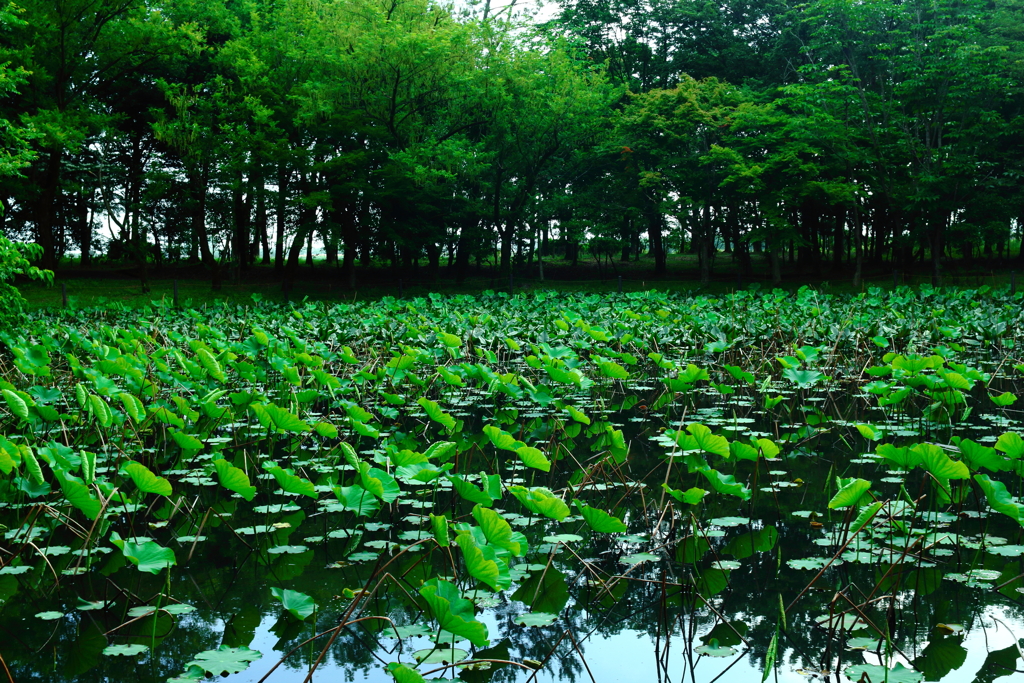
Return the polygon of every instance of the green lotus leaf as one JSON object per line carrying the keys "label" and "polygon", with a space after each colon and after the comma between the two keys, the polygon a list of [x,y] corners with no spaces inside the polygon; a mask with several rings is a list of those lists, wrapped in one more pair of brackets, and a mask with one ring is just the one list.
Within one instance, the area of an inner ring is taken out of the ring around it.
{"label": "green lotus leaf", "polygon": [[540,612],[531,612],[522,614],[515,618],[514,623],[529,627],[540,627],[550,625],[559,617],[555,614]]}
{"label": "green lotus leaf", "polygon": [[127,540],[122,540],[116,532],[111,532],[110,541],[121,550],[125,558],[138,567],[140,571],[158,574],[166,568],[176,565],[176,559],[173,549],[162,547],[154,541],[150,541],[139,543]]}
{"label": "green lotus leaf", "polygon": [[168,496],[172,495],[172,487],[169,481],[165,478],[159,477],[142,464],[137,462],[128,462],[122,468],[122,472],[129,476],[139,490],[145,493],[151,493],[163,496]]}
{"label": "green lotus leaf", "polygon": [[244,646],[235,648],[222,645],[216,650],[208,650],[197,654],[195,659],[189,662],[186,667],[196,666],[213,676],[240,673],[249,667],[250,663],[261,658],[263,653]]}
{"label": "green lotus leaf", "polygon": [[221,485],[227,489],[241,495],[245,500],[250,502],[254,499],[256,492],[256,487],[250,484],[250,480],[243,470],[230,464],[226,459],[216,459],[213,463]]}
{"label": "green lotus leaf", "polygon": [[506,562],[497,556],[493,548],[488,545],[481,545],[477,543],[473,535],[468,532],[461,532],[456,536],[455,541],[462,551],[467,569],[471,576],[485,583],[495,591],[509,588],[511,584],[511,579]]}
{"label": "green lotus leaf", "polygon": [[271,587],[271,594],[282,603],[283,607],[297,619],[303,621],[313,614],[316,610],[317,606],[312,597],[303,593],[294,590]]}
{"label": "green lotus leaf", "polygon": [[434,578],[427,581],[419,590],[420,595],[426,600],[431,612],[444,630],[467,639],[477,647],[485,647],[488,643],[487,626],[475,619],[473,602],[462,597],[457,587],[444,580]]}
{"label": "green lotus leaf", "polygon": [[626,525],[618,518],[605,511],[591,507],[577,500],[576,504],[584,520],[590,528],[599,533],[614,533],[625,532],[627,529]]}
{"label": "green lotus leaf", "polygon": [[111,656],[134,656],[148,651],[149,647],[142,644],[124,644],[108,646],[102,651],[102,655]]}

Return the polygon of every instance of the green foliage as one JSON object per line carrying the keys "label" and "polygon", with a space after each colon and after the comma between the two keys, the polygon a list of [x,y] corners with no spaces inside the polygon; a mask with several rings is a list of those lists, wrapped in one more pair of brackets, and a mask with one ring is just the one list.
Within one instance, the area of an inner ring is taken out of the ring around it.
{"label": "green foliage", "polygon": [[457,587],[446,581],[438,579],[430,579],[419,590],[420,595],[426,600],[432,614],[442,629],[468,640],[477,647],[485,647],[488,643],[488,634],[486,625],[476,620],[472,602],[462,597]]}
{"label": "green foliage", "polygon": [[304,621],[316,611],[317,605],[310,596],[300,592],[288,589],[274,587],[270,590],[273,597],[281,602],[283,607],[299,621]]}
{"label": "green foliage", "polygon": [[122,539],[115,531],[110,534],[110,541],[121,550],[125,558],[138,567],[140,571],[158,574],[167,568],[176,564],[175,554],[172,548],[164,548],[151,539],[144,539],[140,542]]}

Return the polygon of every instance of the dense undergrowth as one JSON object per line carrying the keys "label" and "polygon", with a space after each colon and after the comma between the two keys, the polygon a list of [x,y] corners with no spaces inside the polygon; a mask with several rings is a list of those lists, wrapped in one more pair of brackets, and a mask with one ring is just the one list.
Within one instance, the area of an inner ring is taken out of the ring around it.
{"label": "dense undergrowth", "polygon": [[[649,635],[653,668],[709,681],[737,660],[760,672],[844,672],[851,680],[934,681],[964,665],[975,633],[1021,616],[1024,443],[1016,394],[1021,391],[1022,296],[987,290],[924,289],[848,295],[746,291],[717,298],[644,292],[619,295],[438,296],[357,304],[223,305],[177,311],[162,301],[138,311],[114,305],[78,311],[35,311],[24,328],[3,332],[0,519],[6,528],[0,555],[0,626],[25,629],[17,652],[0,648],[15,679],[114,680],[120,657],[136,658],[142,680],[193,680],[255,668],[270,681],[284,669],[340,667],[373,678],[388,672],[400,683],[447,675],[469,681],[602,678],[587,665],[587,644],[627,631]],[[989,681],[1015,669],[1020,651],[1014,646],[990,651],[975,680]],[[277,655],[251,647],[269,628]]]}

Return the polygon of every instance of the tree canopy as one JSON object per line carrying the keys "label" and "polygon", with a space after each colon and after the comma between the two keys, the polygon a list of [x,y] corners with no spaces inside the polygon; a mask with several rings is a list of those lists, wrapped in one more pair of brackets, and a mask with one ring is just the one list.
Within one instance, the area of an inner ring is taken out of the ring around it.
{"label": "tree canopy", "polygon": [[21,0],[0,12],[0,198],[5,237],[39,244],[39,266],[52,269],[72,253],[85,266],[98,257],[139,264],[194,262],[206,269],[215,286],[263,263],[289,282],[315,242],[345,285],[356,287],[356,265],[375,263],[401,268],[424,259],[430,278],[447,269],[458,278],[485,261],[504,274],[544,256],[649,259],[653,270],[665,273],[669,251],[695,253],[702,282],[711,280],[717,255],[731,253],[741,272],[751,273],[753,254],[762,253],[776,282],[786,258],[811,272],[843,266],[858,281],[866,264],[927,265],[938,281],[944,258],[1017,253],[1024,209],[1020,187],[1024,26],[1017,1],[819,0],[800,4],[777,1],[560,0],[555,17],[544,22],[489,4],[462,9],[425,0]]}

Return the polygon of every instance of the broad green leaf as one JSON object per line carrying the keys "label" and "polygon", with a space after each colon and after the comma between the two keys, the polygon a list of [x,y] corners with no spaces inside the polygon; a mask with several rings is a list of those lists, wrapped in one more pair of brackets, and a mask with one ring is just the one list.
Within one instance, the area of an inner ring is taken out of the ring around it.
{"label": "broad green leaf", "polygon": [[101,426],[105,428],[110,427],[112,423],[112,414],[108,405],[100,396],[93,394],[89,394],[89,402],[92,413]]}
{"label": "broad green leaf", "polygon": [[908,470],[912,469],[920,463],[921,459],[919,454],[911,451],[910,447],[906,447],[898,448],[891,444],[882,444],[876,447],[876,453],[894,464],[901,469]]}
{"label": "broad green leaf", "polygon": [[544,612],[528,612],[517,617],[514,621],[517,624],[529,627],[541,627],[549,625],[558,619],[558,615]]}
{"label": "broad green leaf", "polygon": [[844,673],[851,681],[860,681],[864,680],[882,683],[918,683],[924,679],[924,674],[904,667],[900,662],[891,670],[879,665],[866,663],[848,667]]}
{"label": "broad green leaf", "polygon": [[360,461],[360,459],[354,448],[346,442],[340,442],[338,446],[346,460],[354,469],[358,469]]}
{"label": "broad green leaf", "polygon": [[605,377],[618,380],[625,380],[629,379],[629,373],[624,367],[617,363],[612,361],[608,361],[600,363],[599,368],[600,374]]}
{"label": "broad green leaf", "polygon": [[106,656],[133,656],[144,653],[150,649],[147,645],[139,644],[122,644],[107,646],[101,653]]}
{"label": "broad green leaf", "polygon": [[743,370],[739,366],[727,365],[728,364],[722,366],[734,379],[742,381],[752,385],[755,383],[755,375]]}
{"label": "broad green leaf", "polygon": [[683,492],[680,501],[686,504],[695,505],[701,501],[707,493],[707,491],[698,487],[694,487]]}
{"label": "broad green leaf", "polygon": [[187,452],[186,457],[192,454],[199,452],[204,446],[203,442],[194,436],[185,432],[177,430],[170,430],[170,434],[175,442],[182,450]]}
{"label": "broad green leaf", "polygon": [[362,486],[368,491],[379,498],[385,503],[391,503],[401,495],[401,490],[394,478],[386,472],[377,468],[371,468],[368,463],[360,462],[359,469]]}
{"label": "broad green leaf", "polygon": [[828,504],[828,508],[833,509],[847,507],[857,504],[863,495],[868,492],[871,486],[871,482],[863,479],[856,478],[842,484],[839,490],[833,497]]}
{"label": "broad green leaf", "polygon": [[438,373],[444,382],[450,386],[459,387],[464,387],[466,383],[464,379],[458,374],[449,370],[443,366],[437,366]]}
{"label": "broad green leaf", "polygon": [[3,389],[2,392],[9,409],[16,417],[25,422],[29,421],[29,412],[27,403],[17,394],[13,391],[8,389]]}
{"label": "broad green leaf", "polygon": [[176,561],[173,549],[162,547],[154,541],[138,543],[126,540],[122,540],[116,532],[111,532],[110,541],[121,550],[125,558],[138,567],[140,571],[145,571],[156,575],[168,567],[176,565]]}
{"label": "broad green leaf", "polygon": [[317,500],[318,494],[313,483],[296,475],[290,473],[280,467],[268,462],[264,464],[264,469],[273,475],[279,486],[287,493],[303,495]]}
{"label": "broad green leaf", "polygon": [[577,507],[588,526],[595,531],[601,533],[614,533],[625,532],[627,529],[626,525],[618,518],[605,511],[589,506],[576,500]]}
{"label": "broad green leaf", "polygon": [[525,556],[527,549],[526,542],[516,538],[509,523],[497,512],[479,504],[473,507],[472,513],[488,543],[511,552],[515,556]]}
{"label": "broad green leaf", "polygon": [[335,425],[322,421],[313,424],[312,427],[315,432],[321,437],[329,439],[334,439],[338,438],[338,430]]}
{"label": "broad green leaf", "polygon": [[[0,472],[6,475],[11,473],[16,468],[17,464],[11,454],[5,446],[5,444],[0,444]],[[16,446],[13,450],[17,451]],[[0,440],[4,437],[0,436]],[[5,442],[8,444],[11,442]]]}
{"label": "broad green leaf", "polygon": [[81,410],[86,410],[88,403],[88,391],[82,383],[77,383],[75,389],[76,399]]}
{"label": "broad green leaf", "polygon": [[758,438],[756,442],[763,456],[767,458],[776,458],[780,453],[780,447],[768,438]]}
{"label": "broad green leaf", "polygon": [[315,612],[317,606],[313,599],[308,595],[294,590],[271,587],[271,593],[276,599],[280,600],[284,608],[299,620],[304,621]]}
{"label": "broad green leaf", "polygon": [[431,527],[433,535],[437,543],[442,547],[446,547],[450,545],[449,527],[447,516],[443,515],[434,515],[432,512],[429,516],[431,523]]}
{"label": "broad green leaf", "polygon": [[386,667],[389,673],[391,673],[397,683],[426,683],[426,681],[420,673],[404,664],[396,662],[391,662]]}
{"label": "broad green leaf", "polygon": [[1016,460],[1024,458],[1024,441],[1019,434],[1011,432],[1007,432],[1000,435],[995,444],[995,449],[1004,453],[1010,458]]}
{"label": "broad green leaf", "polygon": [[1024,505],[1015,502],[1003,483],[992,479],[986,474],[977,474],[973,477],[985,493],[989,504],[993,509],[1012,518],[1024,527]]}
{"label": "broad green leaf", "polygon": [[407,467],[428,462],[429,458],[424,454],[405,449],[398,451],[393,451],[389,452],[389,457],[392,463],[398,467]]}
{"label": "broad green leaf", "polygon": [[[307,433],[310,429],[309,425],[297,416],[286,409],[271,403],[261,406],[272,422],[272,426],[279,430],[286,432],[301,433]],[[258,404],[254,404],[250,407],[255,409]]]}
{"label": "broad green leaf", "polygon": [[396,478],[403,478],[412,479],[419,482],[428,483],[438,478],[453,467],[452,463],[448,463],[439,468],[434,463],[424,462],[413,465],[404,466],[396,468],[395,473]]}
{"label": "broad green leaf", "polygon": [[18,449],[27,472],[32,482],[38,485],[44,484],[45,480],[42,469],[31,447],[22,445]]}
{"label": "broad green leaf", "polygon": [[715,490],[720,493],[737,497],[744,501],[749,500],[752,495],[752,491],[747,487],[737,482],[733,475],[724,475],[712,468],[705,467],[699,469],[700,473],[704,475]]}
{"label": "broad green leaf", "polygon": [[515,439],[512,435],[492,425],[488,425],[483,428],[484,433],[496,448],[503,450],[515,451],[524,444]]}
{"label": "broad green leaf", "polygon": [[[150,407],[150,416],[155,420],[159,422],[177,427],[179,429],[184,429],[185,425],[183,420],[170,411],[167,407],[164,406]],[[93,395],[90,395],[90,404],[91,400]]]}
{"label": "broad green leaf", "polygon": [[698,423],[688,425],[687,430],[693,437],[697,445],[701,450],[718,455],[724,458],[729,458],[730,454],[729,441],[723,436],[712,434],[710,429],[705,425]]}
{"label": "broad green leaf", "polygon": [[856,533],[867,524],[870,523],[881,509],[885,503],[881,501],[877,501],[863,507],[856,518],[851,525],[849,532],[851,535]]}
{"label": "broad green leaf", "polygon": [[569,515],[569,509],[563,501],[552,494],[547,488],[537,487],[530,489],[516,485],[508,489],[526,508],[535,513],[560,521]]}
{"label": "broad green leaf", "polygon": [[550,471],[551,463],[539,449],[528,446],[523,446],[516,449],[516,453],[526,466],[546,472]]}
{"label": "broad green leaf", "polygon": [[448,475],[448,478],[459,495],[468,501],[488,507],[492,506],[495,499],[486,491],[482,491],[459,475]]}
{"label": "broad green leaf", "polygon": [[730,454],[733,459],[740,460],[757,461],[759,454],[759,450],[750,445],[739,441],[733,441],[729,444]]}
{"label": "broad green leaf", "polygon": [[416,402],[424,409],[430,419],[444,426],[448,433],[452,433],[456,429],[457,423],[455,418],[450,414],[443,411],[437,403],[421,396]]}
{"label": "broad green leaf", "polygon": [[1003,407],[1010,405],[1016,402],[1018,397],[1012,393],[1008,392],[1005,392],[999,395],[990,395],[990,399],[996,406]]}
{"label": "broad green leaf", "polygon": [[455,443],[447,441],[440,441],[433,444],[422,454],[429,459],[437,459],[439,462],[444,463],[455,455],[457,447]]}
{"label": "broad green leaf", "polygon": [[970,475],[965,463],[951,460],[941,448],[932,444],[921,443],[914,446],[911,450],[920,457],[920,463],[922,467],[941,480],[958,479],[968,479]]}
{"label": "broad green leaf", "polygon": [[222,644],[219,649],[205,651],[198,654],[195,659],[187,663],[186,668],[194,666],[199,667],[213,676],[217,676],[238,673],[248,668],[251,662],[262,658],[262,653],[244,646],[233,648]]}
{"label": "broad green leaf", "polygon": [[122,392],[117,395],[125,409],[125,413],[137,424],[142,423],[146,418],[146,414],[145,407],[139,399],[130,393],[126,392]]}
{"label": "broad green leaf", "polygon": [[466,531],[458,533],[455,539],[456,544],[461,548],[467,569],[471,576],[485,583],[495,591],[508,589],[512,583],[507,564],[502,559],[497,557],[493,549],[487,545],[478,545],[472,534]]}
{"label": "broad green leaf", "polygon": [[991,447],[985,447],[969,439],[961,439],[958,445],[963,459],[971,469],[977,471],[984,468],[994,472],[1000,471],[1006,468],[1006,462],[1002,457],[998,455],[995,449]]}
{"label": "broad green leaf", "polygon": [[358,433],[359,435],[373,439],[380,439],[380,432],[374,427],[354,419],[350,419],[350,423],[354,431]]}
{"label": "broad green leaf", "polygon": [[239,494],[247,501],[251,502],[255,496],[256,492],[256,487],[250,484],[250,480],[243,470],[230,464],[226,459],[217,459],[213,462],[220,484],[229,490]]}
{"label": "broad green leaf", "polygon": [[444,580],[434,578],[427,581],[419,590],[420,595],[426,600],[431,612],[438,621],[440,626],[444,630],[467,639],[476,647],[486,647],[488,643],[488,635],[486,625],[476,620],[473,603],[462,597],[457,587]]}
{"label": "broad green leaf", "polygon": [[860,434],[866,439],[870,441],[877,441],[882,438],[882,434],[873,427],[874,426],[863,424],[856,425],[856,427]]}
{"label": "broad green leaf", "polygon": [[677,378],[681,382],[692,385],[701,380],[706,381],[710,381],[710,376],[707,370],[700,368],[693,364],[688,364],[685,371],[680,373]]}
{"label": "broad green leaf", "polygon": [[812,387],[820,381],[824,377],[823,373],[812,370],[799,370],[792,368],[785,368],[782,373],[784,377],[794,383],[798,388],[803,389]]}
{"label": "broad green leaf", "polygon": [[457,348],[462,345],[462,341],[458,336],[444,332],[439,332],[436,337],[441,341],[443,345],[449,348]]}
{"label": "broad green leaf", "polygon": [[156,475],[146,467],[140,463],[132,461],[125,464],[122,468],[122,472],[130,477],[140,491],[164,496],[168,496],[172,495],[172,487],[169,481],[165,478]]}
{"label": "broad green leaf", "polygon": [[210,351],[204,348],[200,348],[197,352],[197,357],[199,362],[212,378],[219,382],[226,382],[226,376],[220,364]]}
{"label": "broad green leaf", "polygon": [[581,411],[572,406],[567,404],[564,407],[574,421],[587,425],[591,425],[591,419]]}
{"label": "broad green leaf", "polygon": [[368,411],[357,404],[352,402],[344,402],[344,406],[347,414],[352,420],[365,423],[373,422],[374,418],[373,414]]}
{"label": "broad green leaf", "polygon": [[376,513],[379,508],[378,499],[361,487],[357,485],[353,485],[348,487],[335,487],[332,489],[342,508],[353,512],[360,516],[371,516]]}
{"label": "broad green leaf", "polygon": [[89,487],[68,473],[61,471],[55,471],[58,480],[65,498],[75,507],[79,509],[89,519],[96,520],[102,508],[101,502],[93,496]]}

